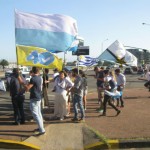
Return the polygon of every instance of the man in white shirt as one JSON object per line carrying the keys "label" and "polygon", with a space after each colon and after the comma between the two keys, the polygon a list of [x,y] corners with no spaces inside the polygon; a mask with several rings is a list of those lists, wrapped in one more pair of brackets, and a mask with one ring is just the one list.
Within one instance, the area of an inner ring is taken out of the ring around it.
{"label": "man in white shirt", "polygon": [[120,91],[121,95],[119,99],[117,99],[118,101],[117,102],[117,106],[119,106],[119,100],[121,103],[121,107],[124,107],[123,94],[123,90],[125,86],[126,82],[126,78],[124,74],[120,73],[120,69],[119,68],[115,70],[116,77],[117,83],[117,90]]}

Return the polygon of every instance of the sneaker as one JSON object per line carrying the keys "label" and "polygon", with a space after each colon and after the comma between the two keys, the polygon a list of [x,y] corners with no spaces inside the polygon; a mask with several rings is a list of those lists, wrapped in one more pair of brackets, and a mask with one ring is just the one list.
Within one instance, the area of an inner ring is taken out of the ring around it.
{"label": "sneaker", "polygon": [[31,119],[30,122],[34,122],[34,119]]}
{"label": "sneaker", "polygon": [[25,124],[25,121],[21,121],[20,124]]}
{"label": "sneaker", "polygon": [[98,111],[99,113],[103,113],[103,109],[99,109]]}
{"label": "sneaker", "polygon": [[39,131],[38,127],[37,129],[32,130],[35,132],[39,132]]}
{"label": "sneaker", "polygon": [[86,110],[86,107],[83,109]]}
{"label": "sneaker", "polygon": [[36,131],[35,133],[34,131],[34,134],[35,136],[44,135],[47,133],[45,132]]}
{"label": "sneaker", "polygon": [[60,118],[60,121],[63,121],[64,119],[65,118]]}
{"label": "sneaker", "polygon": [[20,122],[14,122],[11,124],[16,125],[20,125]]}
{"label": "sneaker", "polygon": [[72,120],[71,118],[71,121],[76,122],[79,120],[77,118],[73,118]]}
{"label": "sneaker", "polygon": [[123,103],[120,107],[124,107]]}
{"label": "sneaker", "polygon": [[103,113],[98,116],[106,116],[106,113]]}
{"label": "sneaker", "polygon": [[84,123],[85,121],[84,117],[83,119],[82,117],[79,121],[79,122]]}
{"label": "sneaker", "polygon": [[70,116],[70,113],[69,113],[65,116],[68,117]]}
{"label": "sneaker", "polygon": [[98,112],[103,112],[103,108],[101,107],[95,110]]}
{"label": "sneaker", "polygon": [[121,112],[122,111],[118,110],[116,116],[118,116]]}
{"label": "sneaker", "polygon": [[51,115],[50,120],[58,120],[60,118],[56,116],[52,116]]}

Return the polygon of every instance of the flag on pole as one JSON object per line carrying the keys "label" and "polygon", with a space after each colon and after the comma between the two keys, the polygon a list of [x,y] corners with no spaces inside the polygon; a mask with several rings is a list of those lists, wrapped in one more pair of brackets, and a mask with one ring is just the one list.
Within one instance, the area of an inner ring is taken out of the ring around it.
{"label": "flag on pole", "polygon": [[18,11],[15,11],[15,30],[16,44],[21,45],[30,46],[34,46],[44,48],[49,51],[52,52],[57,52],[66,51],[70,49],[76,39],[78,32],[77,27],[77,23],[75,19],[69,16],[58,14],[38,14],[26,13]]}
{"label": "flag on pole", "polygon": [[97,58],[93,58],[88,56],[84,56],[83,55],[79,56],[79,66],[93,66],[98,64],[98,59]]}
{"label": "flag on pole", "polygon": [[17,53],[17,57],[18,63],[19,65],[30,66],[35,66],[45,68],[59,68],[57,69],[62,70],[62,68],[63,64],[62,59],[60,59],[52,53],[42,48],[35,47],[29,46],[17,46],[16,49]]}

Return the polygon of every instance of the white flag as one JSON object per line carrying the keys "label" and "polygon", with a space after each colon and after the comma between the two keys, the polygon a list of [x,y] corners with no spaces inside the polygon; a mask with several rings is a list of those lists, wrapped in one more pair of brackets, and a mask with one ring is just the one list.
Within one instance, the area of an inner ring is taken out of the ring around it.
{"label": "white flag", "polygon": [[21,45],[29,46],[33,46],[37,47],[44,48],[51,52],[66,51],[70,49],[76,39],[77,35],[78,35],[77,24],[76,20],[72,17],[60,14],[37,14],[27,13],[16,11],[15,14],[15,30],[16,44]]}

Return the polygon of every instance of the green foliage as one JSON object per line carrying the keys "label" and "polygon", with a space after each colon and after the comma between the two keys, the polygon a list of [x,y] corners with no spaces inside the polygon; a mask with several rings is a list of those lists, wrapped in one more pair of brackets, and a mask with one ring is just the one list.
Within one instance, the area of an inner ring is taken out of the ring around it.
{"label": "green foliage", "polygon": [[6,65],[7,67],[9,64],[7,60],[3,59],[0,61],[0,64],[3,68],[4,69]]}

